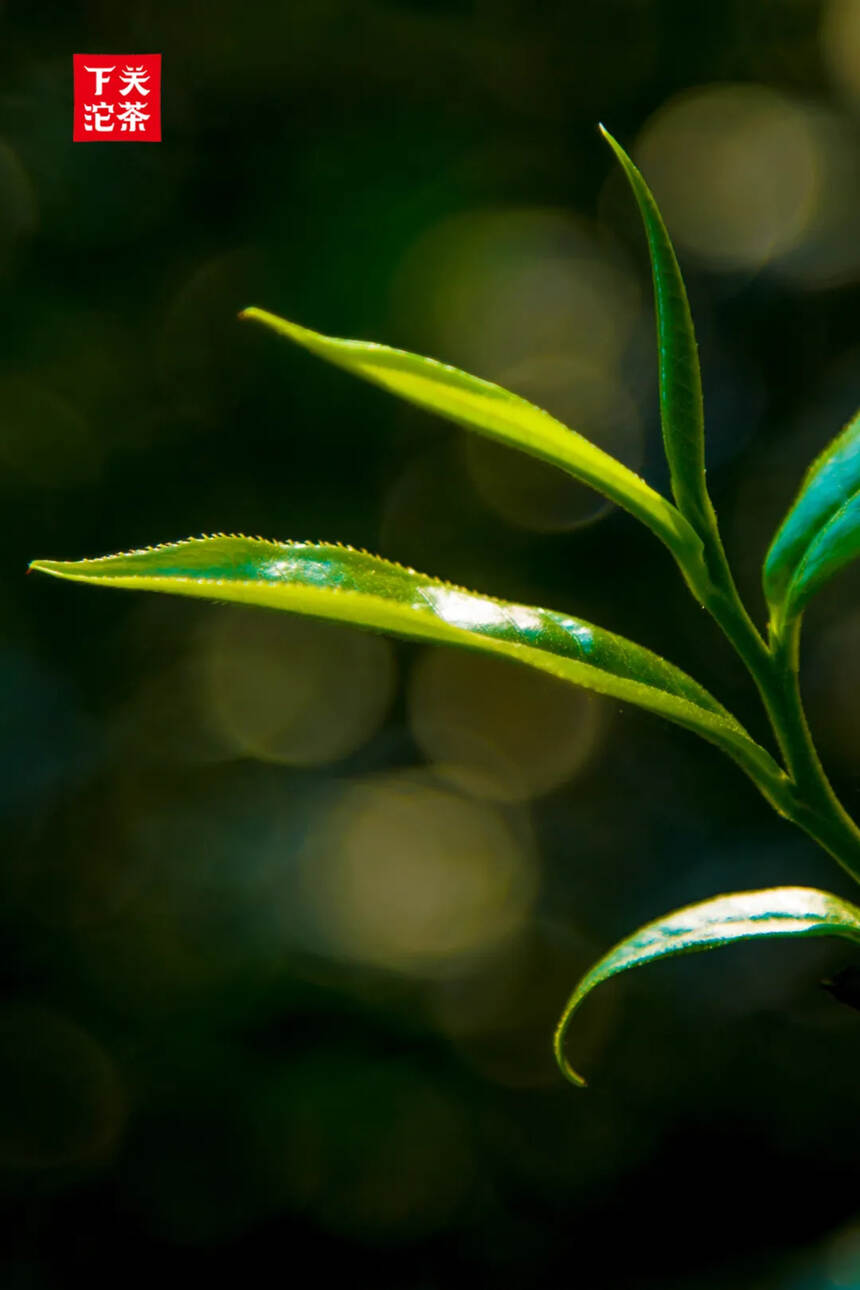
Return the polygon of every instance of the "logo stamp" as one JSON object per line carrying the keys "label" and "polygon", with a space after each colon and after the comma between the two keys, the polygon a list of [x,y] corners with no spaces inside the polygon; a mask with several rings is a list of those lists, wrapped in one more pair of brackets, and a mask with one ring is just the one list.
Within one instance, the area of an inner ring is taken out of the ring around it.
{"label": "logo stamp", "polygon": [[161,142],[161,54],[73,54],[74,94],[73,142],[127,141],[132,142]]}

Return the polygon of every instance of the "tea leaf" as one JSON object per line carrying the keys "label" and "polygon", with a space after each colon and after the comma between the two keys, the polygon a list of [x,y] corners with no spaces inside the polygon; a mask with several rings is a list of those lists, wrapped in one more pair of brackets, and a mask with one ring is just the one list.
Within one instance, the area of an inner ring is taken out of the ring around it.
{"label": "tea leaf", "polygon": [[579,433],[565,426],[545,411],[501,387],[434,360],[376,343],[330,338],[263,310],[249,307],[239,317],[261,323],[326,360],[421,407],[435,412],[458,424],[552,464],[599,491],[650,527],[675,552],[697,552],[701,544],[677,509],[636,474]]}
{"label": "tea leaf", "polygon": [[271,542],[247,537],[218,535],[77,562],[33,561],[31,568],[69,580],[257,605],[331,619],[427,641],[454,644],[517,661],[596,692],[626,700],[653,711],[715,743],[758,780],[783,778],[769,755],[709,693],[679,669],[639,645],[563,613],[507,602],[470,592],[368,554],[338,545]]}
{"label": "tea leaf", "polygon": [[573,1015],[584,999],[597,985],[622,972],[662,958],[712,949],[734,942],[766,937],[835,935],[860,942],[860,909],[827,892],[801,887],[785,887],[728,894],[678,910],[644,926],[617,945],[595,964],[577,986],[566,1006],[556,1031],[554,1045],[556,1059],[563,1073],[574,1083],[584,1087],[585,1081],[570,1065],[563,1053],[565,1036]]}
{"label": "tea leaf", "polygon": [[798,614],[824,582],[860,554],[860,416],[860,411],[809,468],[796,499],[779,529],[766,557],[764,568],[764,587],[776,627]]}
{"label": "tea leaf", "polygon": [[619,161],[633,190],[646,231],[653,275],[658,344],[661,421],[665,449],[670,469],[673,495],[681,511],[700,535],[716,533],[716,522],[705,479],[703,400],[697,346],[686,290],[674,250],[657,205],[641,173],[621,146],[601,124],[600,129]]}

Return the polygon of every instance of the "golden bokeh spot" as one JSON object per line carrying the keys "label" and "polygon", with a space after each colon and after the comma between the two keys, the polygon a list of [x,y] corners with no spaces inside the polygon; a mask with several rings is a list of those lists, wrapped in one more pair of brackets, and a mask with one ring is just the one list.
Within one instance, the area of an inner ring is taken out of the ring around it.
{"label": "golden bokeh spot", "polygon": [[855,0],[830,0],[824,11],[820,32],[820,41],[822,56],[835,82],[850,100],[860,101],[860,4]]}
{"label": "golden bokeh spot", "polygon": [[528,918],[536,892],[537,876],[530,841],[492,806],[463,797],[419,776],[406,774],[358,781],[346,786],[340,800],[319,819],[304,848],[303,886],[323,938],[334,954],[417,976],[441,975],[512,937]]}
{"label": "golden bokeh spot", "polygon": [[576,776],[595,754],[604,725],[605,705],[583,690],[562,683],[549,676],[500,660],[483,658],[472,654],[428,649],[412,673],[409,694],[410,720],[414,737],[439,774],[463,790],[480,797],[507,802],[523,801],[543,794]]}
{"label": "golden bokeh spot", "polygon": [[217,611],[207,620],[201,642],[201,681],[205,706],[216,729],[237,754],[298,766],[324,765],[346,756],[368,740],[383,721],[392,696],[394,681],[393,651],[388,640],[338,625],[290,616],[225,609]]}
{"label": "golden bokeh spot", "polygon": [[421,317],[421,341],[426,351],[485,378],[496,380],[511,366],[533,358],[570,352],[595,367],[613,367],[620,358],[638,317],[642,301],[637,279],[620,253],[610,249],[592,226],[560,209],[511,207],[469,212],[449,218],[425,233],[403,260],[395,288],[396,306],[409,316]]}
{"label": "golden bokeh spot", "polygon": [[763,84],[715,84],[685,92],[665,103],[647,123],[636,145],[635,158],[653,191],[671,234],[678,244],[712,267],[727,269],[754,269],[794,248],[816,216],[821,196],[821,168],[816,136],[803,106]]}

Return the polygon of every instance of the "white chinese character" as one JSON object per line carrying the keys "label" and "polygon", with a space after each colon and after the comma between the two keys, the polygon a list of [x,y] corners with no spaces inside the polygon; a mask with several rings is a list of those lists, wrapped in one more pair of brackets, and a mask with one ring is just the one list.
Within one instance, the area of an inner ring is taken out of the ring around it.
{"label": "white chinese character", "polygon": [[106,102],[102,102],[83,106],[84,118],[84,127],[85,131],[112,132],[115,127],[111,117],[114,111],[114,105]]}
{"label": "white chinese character", "polygon": [[120,92],[125,97],[134,90],[144,95],[148,95],[151,91],[146,89],[144,83],[149,80],[150,75],[143,65],[136,66],[126,65],[119,76],[123,83]]}
{"label": "white chinese character", "polygon": [[150,115],[142,111],[145,106],[143,102],[128,102],[117,115],[117,119],[122,123],[121,128],[123,132],[128,131],[134,133],[139,127],[142,133],[146,128],[143,122],[150,120]]}
{"label": "white chinese character", "polygon": [[95,96],[101,96],[104,92],[104,85],[105,81],[110,79],[110,74],[115,69],[115,65],[108,67],[91,67],[85,66],[84,70],[94,73],[96,77]]}

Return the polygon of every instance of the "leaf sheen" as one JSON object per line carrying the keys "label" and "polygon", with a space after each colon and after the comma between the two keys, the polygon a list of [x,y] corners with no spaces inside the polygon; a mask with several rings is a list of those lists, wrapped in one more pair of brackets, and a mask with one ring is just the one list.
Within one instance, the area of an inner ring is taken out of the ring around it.
{"label": "leaf sheen", "polygon": [[815,592],[831,577],[860,554],[860,414],[860,410],[811,466],[805,476],[798,494],[776,535],[766,557],[764,568],[764,589],[775,623],[779,625],[792,619],[801,612]]}
{"label": "leaf sheen", "polygon": [[462,426],[556,466],[605,495],[644,523],[674,552],[697,552],[701,543],[677,509],[634,472],[583,436],[532,403],[497,385],[430,358],[375,343],[329,337],[252,306],[239,316],[262,324],[318,356],[425,409],[431,410]]}
{"label": "leaf sheen", "polygon": [[624,971],[664,958],[716,948],[735,942],[761,938],[834,935],[860,942],[860,909],[828,892],[802,887],[783,887],[728,894],[683,908],[645,925],[619,943],[595,964],[579,983],[568,1001],[555,1033],[554,1050],[560,1069],[575,1085],[584,1086],[586,1081],[567,1061],[563,1050],[566,1033],[573,1015],[587,995],[598,985]]}
{"label": "leaf sheen", "polygon": [[600,130],[622,167],[633,191],[646,232],[652,269],[657,330],[661,419],[664,444],[670,470],[673,494],[682,513],[700,536],[716,533],[716,519],[706,486],[703,401],[697,344],[685,286],[675,252],[656,202],[641,173],[626,152],[602,124]]}
{"label": "leaf sheen", "polygon": [[74,581],[243,603],[321,617],[430,642],[447,643],[506,657],[586,688],[639,705],[693,731],[719,746],[744,768],[750,767],[761,777],[781,774],[770,756],[706,690],[680,670],[640,645],[563,613],[508,602],[470,592],[369,554],[333,544],[279,543],[238,536],[216,535],[88,560],[68,562],[34,561],[30,568]]}

